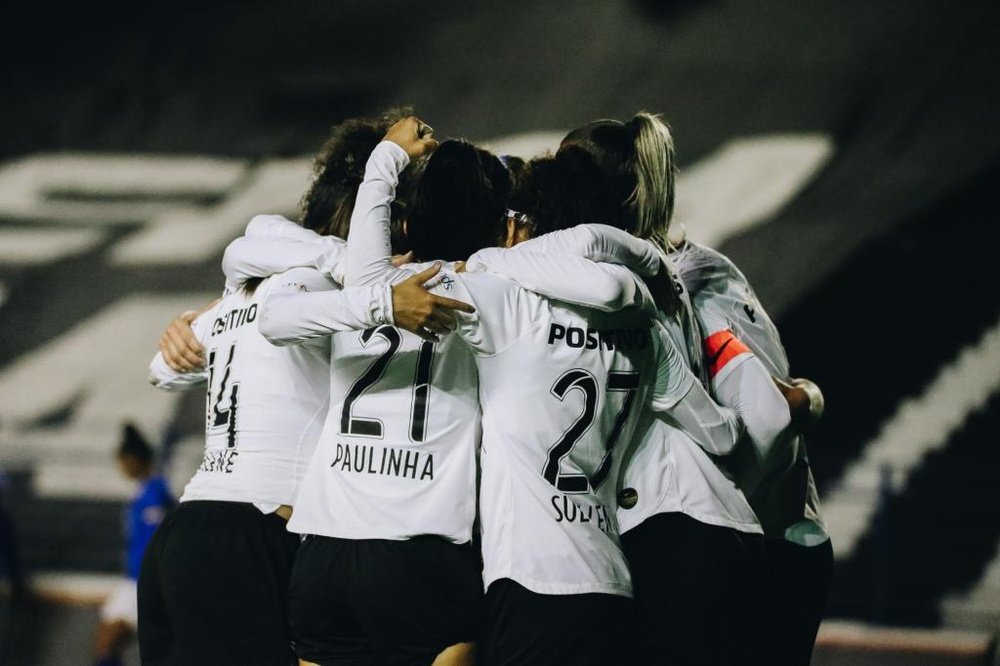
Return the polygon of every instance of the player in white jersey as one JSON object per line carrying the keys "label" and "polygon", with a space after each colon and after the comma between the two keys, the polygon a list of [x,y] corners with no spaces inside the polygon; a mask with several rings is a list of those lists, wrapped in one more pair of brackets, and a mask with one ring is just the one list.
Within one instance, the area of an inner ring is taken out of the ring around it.
{"label": "player in white jersey", "polygon": [[[663,512],[709,510],[705,518],[727,520],[732,524],[759,531],[755,519],[744,498],[714,465],[700,446],[680,426],[661,422],[645,409],[640,415],[639,435],[630,443],[634,449],[632,469],[640,471],[639,479],[629,478],[631,484],[622,501],[629,509],[618,512],[623,529],[634,527],[643,520],[635,515],[644,512],[647,518]],[[469,259],[469,271],[490,269],[523,282],[529,288],[556,298],[608,309],[621,307],[622,301],[588,287],[601,276],[601,266],[570,255],[598,246],[590,255],[601,260],[615,257],[601,254],[601,236],[588,227],[578,227],[538,237],[524,243],[514,250],[483,250]],[[556,157],[571,174],[572,181],[558,188],[561,196],[548,204],[557,211],[538,211],[542,215],[559,215],[573,219],[586,219],[596,212],[610,218],[616,215],[588,194],[601,188],[601,182],[593,182],[594,174],[581,161]],[[661,259],[652,247],[642,241],[631,240],[646,247],[645,264],[636,268],[649,276],[661,269]],[[661,320],[685,358],[691,353],[683,337],[676,334],[675,318],[663,316]],[[665,603],[664,599],[650,599],[641,584],[645,578],[637,578],[636,592],[641,608]],[[724,608],[715,608],[716,641],[726,640]],[[676,628],[659,626],[657,632],[672,635]],[[721,451],[709,443],[708,450],[715,455]],[[672,554],[662,552],[660,557],[666,562]],[[687,553],[693,545],[680,544]],[[720,576],[728,573],[716,571],[711,575]],[[675,654],[669,648],[660,654]],[[640,576],[649,577],[648,573],[640,570]]]}
{"label": "player in white jersey", "polygon": [[[483,467],[481,503],[489,627],[485,650],[491,663],[628,663],[631,655],[631,582],[619,539],[615,508],[618,467],[646,413],[669,411],[670,418],[719,455],[729,451],[736,435],[727,412],[713,404],[660,325],[634,309],[613,313],[574,307],[537,296],[493,275],[464,274],[458,296],[476,306],[476,315],[463,315],[458,332],[477,354],[484,414]],[[510,240],[571,223],[569,212],[552,209],[569,204],[559,196],[566,176],[556,159],[531,162],[522,185],[525,195],[511,202],[531,212],[511,217]]]}
{"label": "player in white jersey", "polygon": [[[278,281],[327,281],[314,271],[301,269],[264,282],[252,294],[241,290],[227,296],[194,320],[193,329],[207,351],[208,366],[200,372],[178,373],[169,368],[158,353],[150,366],[151,382],[168,391],[206,383],[206,446],[203,462],[182,494],[180,507],[166,519],[149,546],[139,580],[140,648],[144,664],[232,663],[263,664],[285,663],[291,655],[285,612],[286,587],[297,540],[285,530],[285,522],[327,409],[327,350],[320,345],[278,350],[256,330],[262,301]],[[383,298],[376,290],[344,292],[345,326],[369,325],[373,299]]]}
{"label": "player in white jersey", "polygon": [[[449,276],[438,289],[445,293],[454,290],[480,301],[482,315],[466,315],[457,331],[477,355],[484,426],[481,514],[489,618],[484,658],[487,663],[606,663],[607,657],[620,657],[628,642],[606,640],[609,625],[627,620],[631,584],[618,542],[613,507],[616,462],[615,444],[634,427],[633,403],[642,404],[655,385],[658,405],[686,414],[699,433],[707,429],[694,412],[723,432],[732,446],[735,427],[714,405],[669,347],[661,347],[660,336],[644,314],[615,315],[558,306],[491,275]],[[359,274],[385,269],[387,229],[354,224],[349,245],[349,265],[354,265],[355,246],[367,250],[358,258]],[[675,362],[663,364],[658,384],[653,383],[658,349]],[[524,380],[528,370],[555,375],[543,383]],[[364,231],[366,240],[358,244],[354,235]],[[635,287],[626,271],[625,282]]]}
{"label": "player in white jersey", "polygon": [[[820,514],[819,499],[808,461],[804,440],[800,435],[768,465],[752,464],[739,466],[737,473],[750,477],[744,485],[751,487],[749,499],[764,528],[769,575],[765,606],[769,620],[764,627],[761,663],[804,665],[809,663],[832,577],[833,551]],[[705,336],[706,354],[729,345],[716,353],[719,359],[712,369],[716,379],[738,360],[729,348],[749,350],[773,376],[792,382],[788,360],[777,329],[757,298],[745,277],[729,259],[717,251],[686,240],[669,256],[691,294]]]}
{"label": "player in white jersey", "polygon": [[[324,312],[313,312],[309,324],[332,330],[363,328],[392,321],[393,314],[425,324],[417,311],[436,298],[419,288],[420,277],[387,290],[379,286],[344,290],[314,268],[298,268],[267,280],[251,279],[240,289],[237,272],[317,263],[331,245],[311,232],[274,216],[258,216],[249,225],[252,236],[285,236],[312,247],[298,248],[267,241],[261,256],[226,252],[229,275],[225,297],[195,321],[194,331],[208,349],[208,368],[184,373],[172,370],[158,354],[151,368],[153,382],[169,390],[208,382],[206,451],[202,466],[184,492],[181,508],[154,540],[140,586],[144,663],[286,663],[290,655],[286,613],[287,583],[297,539],[289,535],[284,526],[328,407],[329,346],[317,342],[286,350],[272,346],[258,332],[262,300],[277,293],[318,292]],[[321,198],[335,210],[353,205],[354,193],[349,188],[338,196]],[[188,347],[195,357],[185,361],[196,367],[197,347]],[[335,135],[336,140],[351,142],[351,133]]]}
{"label": "player in white jersey", "polygon": [[[748,552],[746,540],[735,538],[736,533],[753,534],[762,531],[742,494],[682,430],[647,419],[640,442],[626,471],[620,516],[637,581],[637,595],[648,635],[657,637],[657,658],[664,663],[723,663],[748,650],[753,632],[748,616],[755,611],[754,585],[762,573],[759,553]],[[561,151],[560,155],[577,173],[576,196],[587,201],[577,219],[612,219],[635,228],[643,216],[652,220],[668,211],[672,196],[672,162],[649,152],[658,150],[666,138],[654,118],[640,114],[628,127],[610,122],[598,131],[597,144],[609,136],[630,164],[621,165],[613,153],[600,167],[596,181],[587,152]],[[751,438],[767,450],[784,431],[790,419],[785,401],[764,372],[766,382],[755,401],[726,401],[745,417]],[[515,252],[500,260],[488,250],[470,260],[470,267],[488,266],[528,280],[531,287],[547,286],[551,295],[596,305],[595,297],[552,281],[556,257],[546,254],[546,273],[539,273],[527,254]],[[663,319],[692,368],[702,367],[697,326],[684,291],[679,316]],[[601,245],[601,234],[590,234],[534,246],[547,252],[578,252],[594,250],[597,258],[615,257],[614,243]],[[646,246],[646,271],[659,270],[659,256]],[[584,144],[593,151],[594,138],[587,138]],[[608,178],[608,169],[625,178]],[[645,155],[635,147],[644,145],[648,149]]]}
{"label": "player in white jersey", "polygon": [[[478,634],[482,593],[478,560],[470,543],[475,512],[476,455],[480,430],[477,379],[472,355],[452,336],[437,342],[385,325],[357,332],[332,334],[331,407],[316,453],[309,466],[289,529],[306,535],[293,572],[290,590],[290,611],[297,652],[302,659],[317,664],[363,663],[472,664],[472,644]],[[429,160],[409,212],[407,232],[413,251],[420,257],[462,259],[489,240],[510,185],[506,171],[493,155],[462,142],[446,142]],[[437,144],[417,135],[415,119],[404,138],[394,133],[371,154],[352,218],[349,246],[356,241],[356,230],[376,216],[388,227],[396,180],[409,161]],[[265,314],[272,322],[261,329],[274,340],[287,343],[314,337],[320,332],[303,329],[299,320]],[[423,231],[429,220],[451,232],[434,236]],[[425,265],[405,265],[394,273],[404,279]],[[366,288],[384,288],[385,280],[365,278]],[[348,263],[347,284],[362,281]],[[304,299],[304,295],[283,298],[273,305]]]}
{"label": "player in white jersey", "polygon": [[[673,200],[673,145],[669,129],[654,117],[640,113],[627,124],[610,121],[598,121],[573,132],[565,139],[560,152],[581,152],[595,161],[609,183],[612,193],[635,192],[626,202],[626,227],[639,236],[652,239],[662,251],[672,248],[667,239]],[[682,334],[690,340],[698,340],[703,336],[697,330],[706,324],[710,329],[705,338],[705,368],[711,375],[711,388],[721,403],[736,408],[747,423],[744,469],[753,470],[753,475],[742,474],[744,481],[759,483],[762,470],[781,468],[782,453],[787,453],[791,430],[786,428],[789,417],[775,391],[771,370],[735,339],[726,335],[703,316],[708,312],[702,301],[694,302],[695,326]],[[665,539],[660,544],[653,523],[665,521],[661,512],[651,520],[646,512],[643,523],[626,538],[626,545],[633,540],[632,561],[638,568],[664,571],[662,553],[670,546]],[[687,588],[689,595],[703,601],[702,606],[686,606],[687,617],[708,617],[734,598],[724,588],[707,586],[718,594],[706,594],[703,586]],[[694,641],[680,641],[681,653],[673,656],[682,663],[721,663],[725,655],[708,653]],[[724,533],[702,528],[689,521],[686,527],[702,535],[700,541],[707,546],[714,538],[719,544],[708,549],[709,554],[720,555],[726,548]],[[800,411],[808,411],[808,396],[804,390],[782,384],[784,397]],[[684,593],[677,585],[673,573],[659,575],[660,589]],[[710,519],[719,514],[710,507],[707,516],[680,509],[699,521],[721,524]],[[700,553],[692,553],[685,562],[710,561]],[[708,634],[686,631],[684,636],[710,638]],[[648,464],[632,464],[630,470],[650,469]],[[792,628],[779,626],[778,632],[795,633]],[[615,250],[604,245],[600,252],[615,254]],[[752,577],[758,574],[743,565],[742,570]],[[649,561],[649,567],[636,563],[639,558]],[[682,579],[688,581],[698,578],[688,575]],[[701,622],[702,632],[707,623]]]}

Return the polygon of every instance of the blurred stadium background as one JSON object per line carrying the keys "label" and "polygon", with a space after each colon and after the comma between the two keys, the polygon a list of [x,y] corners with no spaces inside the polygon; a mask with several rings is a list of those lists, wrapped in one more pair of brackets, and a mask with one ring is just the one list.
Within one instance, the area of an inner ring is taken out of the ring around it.
{"label": "blurred stadium background", "polygon": [[0,143],[0,460],[3,508],[13,528],[0,569],[8,578],[24,571],[35,594],[22,601],[0,593],[0,664],[86,664],[98,602],[121,567],[121,510],[131,488],[115,471],[113,453],[121,420],[133,418],[160,441],[177,491],[200,459],[202,396],[163,396],[145,384],[146,367],[161,329],[176,313],[212,299],[221,287],[220,252],[256,212],[293,213],[307,182],[310,159],[333,122],[408,103],[443,136],[459,136],[526,156],[554,147],[566,130],[596,117],[625,117],[640,109],[662,112],[676,131],[682,168],[677,213],[693,238],[716,245],[742,267],[782,330],[795,373],[815,379],[826,392],[828,410],[809,447],[837,557],[835,580],[814,664],[983,664],[1000,622],[1000,313],[995,266],[1000,176],[1000,132],[997,128],[999,4],[990,2],[772,0],[768,2],[583,0],[573,3],[509,0],[498,4],[450,0],[315,3],[287,2],[23,5],[13,12],[5,38]]}

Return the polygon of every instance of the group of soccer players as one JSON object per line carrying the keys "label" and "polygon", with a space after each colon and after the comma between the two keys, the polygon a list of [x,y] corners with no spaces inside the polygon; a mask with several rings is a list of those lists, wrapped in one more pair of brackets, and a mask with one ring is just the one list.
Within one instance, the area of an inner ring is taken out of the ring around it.
{"label": "group of soccer players", "polygon": [[455,140],[437,143],[429,126],[412,116],[349,120],[336,127],[317,157],[300,224],[270,214],[255,217],[224,254],[225,289],[220,299],[171,323],[150,366],[152,384],[170,391],[206,386],[206,445],[202,464],[147,549],[138,584],[140,649],[144,664],[286,664],[295,658],[311,664],[808,664],[830,580],[832,553],[820,516],[801,433],[822,413],[822,394],[809,380],[792,379],[777,331],[740,271],[720,253],[670,234],[676,172],[673,137],[659,117],[641,112],[626,122],[599,120],[569,133],[556,153],[525,162]]}

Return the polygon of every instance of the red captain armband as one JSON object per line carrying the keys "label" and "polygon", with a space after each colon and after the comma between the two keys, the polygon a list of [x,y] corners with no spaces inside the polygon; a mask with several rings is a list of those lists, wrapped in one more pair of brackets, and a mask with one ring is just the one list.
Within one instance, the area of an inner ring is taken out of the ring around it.
{"label": "red captain armband", "polygon": [[710,378],[714,378],[726,365],[730,360],[743,353],[750,352],[749,348],[743,343],[729,329],[714,333],[705,339],[703,344],[705,356],[705,362]]}

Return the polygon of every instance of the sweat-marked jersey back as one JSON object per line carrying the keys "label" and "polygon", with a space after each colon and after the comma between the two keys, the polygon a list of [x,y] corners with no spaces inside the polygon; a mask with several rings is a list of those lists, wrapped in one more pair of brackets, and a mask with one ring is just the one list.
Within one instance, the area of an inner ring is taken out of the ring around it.
{"label": "sweat-marked jersey back", "polygon": [[156,386],[169,390],[185,388],[195,383],[206,382],[206,441],[203,461],[181,496],[181,501],[208,500],[251,502],[271,509],[280,504],[294,505],[299,484],[324,420],[328,402],[328,352],[326,346],[313,343],[285,349],[273,346],[258,331],[259,306],[273,287],[285,282],[315,283],[312,288],[331,288],[336,286],[314,270],[299,269],[264,281],[252,296],[236,290],[194,321],[193,330],[206,349],[207,368],[201,373],[178,374],[168,369],[158,354],[151,367]]}
{"label": "sweat-marked jersey back", "polygon": [[[647,317],[637,312],[604,313],[552,302],[493,274],[447,275],[439,293],[474,304],[477,313],[461,316],[457,333],[477,356],[483,417],[482,474],[480,498],[485,584],[507,577],[536,592],[551,594],[605,593],[630,596],[631,581],[620,545],[615,510],[615,483],[622,450],[632,437],[639,409],[654,395],[662,346]],[[663,374],[659,394],[663,408],[684,395],[689,387],[674,373],[672,385]]]}
{"label": "sweat-marked jersey back", "polygon": [[477,372],[471,352],[453,335],[435,344],[388,324],[361,331],[336,333],[332,336],[331,405],[316,454],[310,464],[289,529],[299,533],[354,539],[405,539],[431,533],[458,543],[470,541],[475,513],[476,452],[481,438]]}

